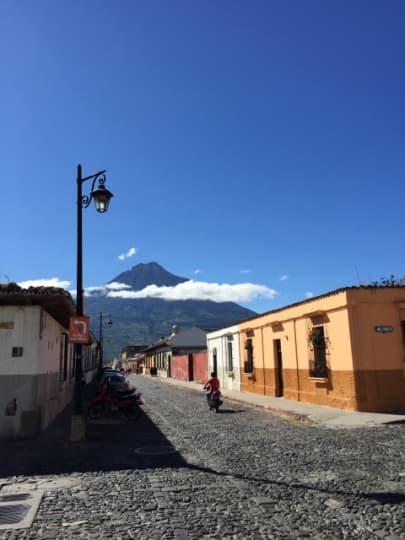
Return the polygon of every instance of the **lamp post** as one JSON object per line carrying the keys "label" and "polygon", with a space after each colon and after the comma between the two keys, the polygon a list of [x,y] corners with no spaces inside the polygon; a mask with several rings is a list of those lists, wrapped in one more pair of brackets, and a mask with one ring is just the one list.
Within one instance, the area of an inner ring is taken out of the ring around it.
{"label": "lamp post", "polygon": [[[100,379],[102,375],[103,365],[103,318],[103,314],[104,313],[100,312],[99,319],[99,366],[98,373]],[[107,322],[106,321],[107,326],[112,326],[112,322],[109,318]]]}
{"label": "lamp post", "polygon": [[[109,202],[114,195],[103,186],[106,180],[105,170],[101,171],[89,176],[82,177],[82,168],[79,164],[77,167],[77,276],[76,299],[76,316],[83,316],[83,275],[82,222],[82,209],[88,207],[93,199],[94,200],[97,212],[103,213],[108,210]],[[84,438],[84,424],[82,414],[82,363],[83,345],[79,343],[74,344],[75,368],[74,407],[72,421],[71,436],[71,440],[80,440]],[[83,183],[92,179],[92,185],[89,195],[82,195],[82,187]],[[97,180],[98,182],[97,189],[94,189]]]}

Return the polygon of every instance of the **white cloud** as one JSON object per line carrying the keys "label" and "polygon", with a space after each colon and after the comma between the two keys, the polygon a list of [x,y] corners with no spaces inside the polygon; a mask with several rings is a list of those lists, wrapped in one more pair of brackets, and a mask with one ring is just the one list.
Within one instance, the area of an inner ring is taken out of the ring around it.
{"label": "white cloud", "polygon": [[210,300],[216,302],[249,302],[261,297],[273,299],[277,293],[274,289],[269,288],[263,285],[258,285],[250,283],[233,284],[235,285],[200,282],[191,280],[172,287],[164,286],[150,285],[139,291],[111,291],[107,293],[107,297],[125,298],[132,299],[150,297],[159,298],[169,300]]}
{"label": "white cloud", "polygon": [[251,273],[251,270],[249,269],[242,269],[244,270],[240,270],[240,274],[247,274]]}
{"label": "white cloud", "polygon": [[306,291],[308,292],[305,292],[305,297],[308,298],[312,298],[314,295],[314,293],[310,291]]}
{"label": "white cloud", "polygon": [[105,290],[105,286],[90,286],[84,289],[85,293],[85,294],[89,294],[89,295],[94,292],[104,292]]}
{"label": "white cloud", "polygon": [[116,290],[129,289],[131,288],[130,285],[123,283],[116,282],[112,282],[106,285],[105,284],[105,288],[111,290]]}
{"label": "white cloud", "polygon": [[287,274],[283,274],[280,278],[280,281],[285,281],[289,279],[289,276]]}
{"label": "white cloud", "polygon": [[[126,284],[117,282],[113,282],[102,286],[90,286],[84,289],[84,293],[86,296],[90,296],[95,293],[103,294],[107,294],[111,290],[117,290],[130,289],[131,287]],[[72,295],[76,295],[76,290],[70,291]]]}
{"label": "white cloud", "polygon": [[70,286],[70,281],[65,281],[58,279],[60,278],[56,278],[43,279],[39,279],[29,280],[22,282],[18,283],[19,286],[23,288],[36,287],[41,287],[39,286],[48,287],[57,287],[66,289]]}
{"label": "white cloud", "polygon": [[195,269],[194,272],[195,275],[202,273],[203,273],[203,270],[199,269]]}
{"label": "white cloud", "polygon": [[133,247],[131,247],[126,253],[122,254],[121,253],[118,257],[119,260],[124,260],[131,257],[135,255],[137,251],[137,248]]}

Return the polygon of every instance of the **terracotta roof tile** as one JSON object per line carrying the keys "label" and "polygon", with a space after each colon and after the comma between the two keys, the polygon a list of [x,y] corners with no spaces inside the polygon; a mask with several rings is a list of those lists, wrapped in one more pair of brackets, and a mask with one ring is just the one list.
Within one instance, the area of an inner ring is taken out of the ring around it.
{"label": "terracotta roof tile", "polygon": [[61,324],[68,329],[70,316],[75,315],[75,304],[70,293],[63,288],[51,287],[35,287],[23,288],[15,283],[4,283],[0,285],[0,305],[40,305],[47,311]]}

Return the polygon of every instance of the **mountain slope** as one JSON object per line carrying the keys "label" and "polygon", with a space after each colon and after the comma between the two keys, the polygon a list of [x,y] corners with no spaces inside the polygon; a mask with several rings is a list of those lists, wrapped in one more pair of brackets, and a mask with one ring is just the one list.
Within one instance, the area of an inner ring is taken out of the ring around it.
{"label": "mountain slope", "polygon": [[157,263],[155,261],[150,263],[141,263],[122,273],[115,277],[110,283],[115,282],[123,283],[131,286],[134,291],[141,290],[147,286],[153,284],[160,286],[173,286],[186,281],[189,279],[176,276],[170,273]]}
{"label": "mountain slope", "polygon": [[[149,344],[171,333],[172,326],[175,324],[184,329],[195,326],[206,329],[214,329],[230,325],[249,317],[256,313],[231,302],[218,303],[204,300],[180,300],[172,301],[153,298],[126,299],[122,298],[108,298],[104,294],[92,297],[86,297],[85,302],[86,313],[91,316],[92,328],[97,337],[99,332],[99,314],[103,312],[103,321],[111,317],[112,327],[103,327],[104,343],[104,355],[106,359],[112,359],[125,345]],[[112,279],[109,283],[116,282],[130,285],[133,290],[140,290],[149,285],[155,284],[159,286],[173,286],[188,280],[170,273],[156,263],[139,264]]]}

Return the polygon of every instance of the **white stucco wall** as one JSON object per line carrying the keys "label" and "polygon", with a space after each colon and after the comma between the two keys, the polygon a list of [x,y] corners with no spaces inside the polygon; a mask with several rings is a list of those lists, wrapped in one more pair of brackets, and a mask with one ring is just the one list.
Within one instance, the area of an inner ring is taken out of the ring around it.
{"label": "white stucco wall", "polygon": [[41,338],[39,344],[39,358],[38,373],[54,373],[59,371],[59,360],[60,348],[61,334],[64,330],[50,315],[45,312],[43,312],[41,327],[42,327],[41,334]]}
{"label": "white stucco wall", "polygon": [[[2,306],[0,309],[0,375],[18,375],[35,374],[38,372],[39,344],[39,325],[41,309],[39,306]],[[12,357],[12,347],[23,347],[23,356],[17,357]],[[12,330],[4,328],[8,324],[13,326]]]}
{"label": "white stucco wall", "polygon": [[[240,363],[239,340],[238,327],[237,325],[225,328],[207,334],[208,358],[208,372],[213,371],[213,352],[215,348],[217,352],[217,374],[223,388],[240,391]],[[229,337],[231,337],[232,349],[233,370],[230,373],[227,369],[228,365],[227,358],[227,350]]]}
{"label": "white stucco wall", "polygon": [[[71,400],[72,380],[60,382],[60,351],[61,333],[67,331],[58,322],[38,306],[0,306],[0,436],[7,437],[16,437],[24,435],[24,429],[30,429],[30,423],[37,424],[40,429],[44,429],[62,408]],[[16,414],[11,416],[5,415],[6,407],[12,400],[16,400],[17,406]],[[23,347],[22,356],[12,356],[12,347]]]}

